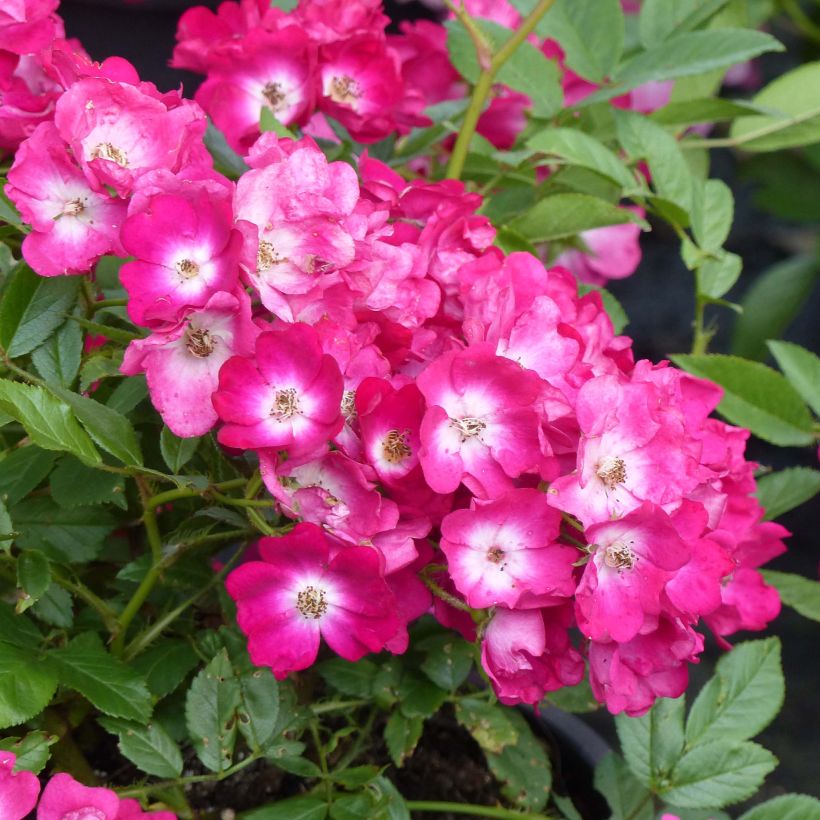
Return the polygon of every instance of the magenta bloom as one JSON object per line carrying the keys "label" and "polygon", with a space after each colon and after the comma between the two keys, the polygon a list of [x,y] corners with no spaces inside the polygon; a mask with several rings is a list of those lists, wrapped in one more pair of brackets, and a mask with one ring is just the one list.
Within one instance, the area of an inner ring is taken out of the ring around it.
{"label": "magenta bloom", "polygon": [[238,259],[243,235],[234,228],[230,187],[210,180],[189,181],[180,191],[160,192],[148,197],[139,211],[130,213],[123,226],[121,236],[123,248],[137,259],[123,265],[120,274],[122,284],[129,293],[128,312],[134,323],[153,326],[176,322],[182,310],[189,307],[203,307],[216,291],[233,291],[238,282]]}
{"label": "magenta bloom", "polygon": [[202,435],[213,427],[218,417],[210,399],[218,384],[220,367],[233,355],[250,355],[253,350],[253,340],[260,330],[251,322],[249,297],[239,288],[235,294],[220,292],[214,294],[202,309],[190,311],[179,323],[164,332],[157,332],[146,338],[131,342],[125,353],[121,371],[127,375],[145,372],[152,402],[164,421],[175,434],[182,437]]}
{"label": "magenta bloom", "polygon": [[457,588],[465,597],[470,607],[481,608],[500,605],[512,608],[530,608],[552,604],[556,597],[571,596],[575,590],[572,564],[579,555],[575,549],[556,543],[560,526],[560,514],[548,506],[544,494],[534,489],[515,489],[489,503],[477,504],[474,500],[470,509],[457,510],[446,515],[441,525],[441,547],[448,559],[448,570]]}
{"label": "magenta bloom", "polygon": [[256,340],[255,358],[234,357],[226,362],[219,373],[219,387],[213,398],[214,407],[225,425],[219,432],[219,441],[224,445],[240,449],[273,448],[305,453],[312,451],[339,432],[344,424],[341,409],[343,381],[337,362],[330,356],[323,353],[318,335],[312,327],[301,323],[290,325],[282,323],[275,330],[263,332]]}
{"label": "magenta bloom", "polygon": [[443,354],[418,376],[417,383],[429,406],[421,425],[421,463],[427,483],[438,493],[453,492],[462,481],[479,497],[492,498],[512,487],[510,479],[537,467],[540,460],[539,419],[536,404],[542,392],[542,382],[534,372],[526,371],[508,359],[496,356],[490,346],[481,344],[462,351]]}
{"label": "magenta bloom", "polygon": [[322,637],[336,653],[353,662],[367,653],[380,651],[400,628],[396,600],[380,573],[378,553],[370,547],[336,546],[316,525],[302,523],[284,537],[260,539],[259,548],[263,560],[246,563],[232,572],[226,582],[228,591],[237,603],[239,625],[248,637],[248,649],[255,665],[270,666],[278,680],[292,672],[307,668],[315,661]]}
{"label": "magenta bloom", "polygon": [[7,194],[33,229],[23,242],[24,257],[34,271],[44,276],[85,273],[91,269],[100,257],[118,248],[118,233],[125,215],[125,202],[110,197],[105,192],[92,190],[84,175],[74,162],[52,123],[42,123],[20,147],[8,176]]}
{"label": "magenta bloom", "polygon": [[5,820],[21,820],[31,812],[36,804],[40,789],[39,779],[32,773],[28,771],[14,771],[16,760],[16,755],[7,751],[0,751],[0,819]]}
{"label": "magenta bloom", "polygon": [[20,54],[30,54],[45,48],[56,38],[65,36],[62,21],[55,12],[59,4],[58,0],[4,0],[0,9],[0,50]]}

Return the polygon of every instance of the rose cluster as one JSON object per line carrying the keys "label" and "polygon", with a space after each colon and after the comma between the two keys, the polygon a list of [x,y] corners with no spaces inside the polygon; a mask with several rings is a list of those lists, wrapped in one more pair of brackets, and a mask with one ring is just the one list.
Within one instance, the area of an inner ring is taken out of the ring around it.
{"label": "rose cluster", "polygon": [[247,171],[234,183],[215,171],[202,141],[207,121],[200,105],[142,82],[124,61],[97,65],[66,49],[51,64],[62,87],[52,114],[19,147],[6,191],[32,228],[22,247],[28,263],[41,275],[88,272],[103,253],[130,257],[120,271],[131,320],[150,332],[127,347],[122,372],[146,375],[152,402],[171,431],[184,438],[214,431],[228,453],[256,452],[264,481],[282,514],[298,522],[288,533],[259,541],[259,557],[233,570],[227,582],[253,661],[281,678],[314,663],[322,641],[351,662],[372,651],[405,652],[410,622],[428,612],[481,647],[482,663],[503,703],[537,702],[549,691],[580,682],[587,664],[594,694],[614,712],[644,713],[658,696],[679,696],[704,644],[699,622],[720,636],[763,627],[778,613],[779,599],[756,568],[783,550],[783,527],[761,521],[751,465],[743,456],[747,432],[708,417],[720,399],[720,388],[667,366],[633,359],[628,338],[616,335],[596,291],[580,297],[573,272],[524,253],[501,253],[479,197],[454,180],[406,179],[364,151],[355,165],[329,161],[311,137],[289,139],[256,132],[259,110],[267,102],[280,120],[309,127],[317,110],[337,119],[362,141],[402,128],[415,85],[401,79],[399,52],[385,38],[378,3],[304,0],[293,15],[243,2],[187,12],[175,62],[209,72],[198,99],[246,155]]}
{"label": "rose cluster", "polygon": [[0,751],[0,809],[4,820],[23,820],[36,808],[36,820],[76,820],[80,818],[93,818],[97,820],[139,820],[144,817],[156,820],[175,820],[176,815],[168,811],[144,812],[137,800],[120,798],[112,789],[84,786],[66,773],[58,773],[51,777],[40,795],[40,782],[34,774],[25,770],[15,771],[16,755],[7,751]]}

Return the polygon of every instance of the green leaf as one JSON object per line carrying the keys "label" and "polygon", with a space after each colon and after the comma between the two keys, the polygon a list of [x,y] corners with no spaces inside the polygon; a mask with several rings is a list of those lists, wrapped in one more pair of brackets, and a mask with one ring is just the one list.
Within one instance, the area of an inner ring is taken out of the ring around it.
{"label": "green leaf", "polygon": [[209,122],[204,138],[204,143],[214,160],[215,169],[232,179],[236,179],[248,170],[248,166],[240,156],[228,145],[224,135]]}
{"label": "green leaf", "polygon": [[294,139],[296,135],[279,121],[271,109],[266,106],[262,106],[260,114],[259,127],[261,133],[273,131],[277,136],[281,137]]}
{"label": "green leaf", "polygon": [[347,789],[356,789],[366,785],[374,780],[379,773],[379,767],[372,765],[361,765],[353,767],[347,768],[332,774],[333,781],[340,784]]}
{"label": "green leaf", "polygon": [[815,255],[803,255],[790,258],[771,267],[752,284],[741,302],[743,311],[735,322],[732,344],[732,353],[749,359],[763,360],[767,354],[765,340],[780,337],[794,317],[805,304],[820,274],[820,265]]}
{"label": "green leaf", "polygon": [[269,669],[252,669],[238,675],[240,690],[240,704],[237,711],[239,730],[252,750],[261,749],[273,736],[277,723],[280,705],[277,681]]}
{"label": "green leaf", "polygon": [[403,797],[392,782],[384,776],[378,776],[368,787],[378,801],[379,812],[372,820],[411,820],[410,812]]}
{"label": "green leaf", "polygon": [[[502,67],[495,80],[530,97],[535,116],[552,117],[561,107],[563,95],[560,84],[558,69],[554,61],[548,60],[541,51],[531,43],[523,42]],[[448,48],[453,65],[460,74],[472,84],[477,82],[481,71],[473,42],[467,30],[457,21],[451,21],[445,24],[448,30]],[[513,35],[512,31],[488,20],[478,19],[477,24],[495,52]]]}
{"label": "green leaf", "polygon": [[743,151],[772,151],[790,147],[808,145],[820,141],[820,61],[804,64],[778,77],[758,93],[752,101],[755,105],[773,110],[774,114],[744,118],[734,123],[730,133],[731,138],[742,143]]}
{"label": "green leaf", "polygon": [[92,399],[63,389],[54,387],[52,391],[70,406],[76,416],[96,443],[125,464],[142,466],[143,462],[141,450],[133,427],[126,417],[115,410]]}
{"label": "green leaf", "polygon": [[147,397],[148,393],[146,380],[143,374],[126,378],[117,386],[108,399],[107,406],[124,415],[128,413]]}
{"label": "green leaf", "polygon": [[[0,536],[8,536],[15,532],[13,523],[10,516],[7,508],[4,502],[0,499]],[[0,551],[9,552],[11,543],[10,539],[4,539],[0,544]]]}
{"label": "green leaf", "polygon": [[77,691],[85,697],[97,708],[105,714],[146,723],[152,712],[151,698],[144,680],[137,672],[105,650],[99,637],[93,633],[84,633],[75,638],[64,648],[50,651],[49,656],[59,672],[61,684]]}
{"label": "green leaf", "polygon": [[127,508],[127,500],[125,496],[125,482],[123,476],[94,469],[85,465],[72,457],[68,456],[61,459],[57,467],[50,476],[51,497],[62,507],[68,508],[108,503],[113,503],[123,509]]}
{"label": "green leaf", "polygon": [[708,297],[713,300],[718,300],[731,289],[741,274],[743,262],[739,255],[722,250],[713,253],[713,258],[707,259],[698,266],[697,273],[697,283],[698,293]]}
{"label": "green leaf", "polygon": [[645,0],[641,5],[639,20],[639,33],[640,41],[645,48],[652,48],[670,35],[686,29],[682,28],[685,22],[692,20],[692,15],[702,6],[709,6],[709,11],[713,14],[728,2],[728,0],[720,0],[704,3],[700,0]]}
{"label": "green leaf", "polygon": [[101,458],[93,443],[87,434],[80,426],[70,407],[64,402],[40,387],[5,380],[0,380],[0,409],[13,417],[22,424],[34,443],[45,449],[70,452],[85,461],[92,463],[99,463]]}
{"label": "green leaf", "polygon": [[736,357],[716,355],[677,355],[671,357],[675,364],[696,376],[718,382],[724,389],[724,397],[717,410],[731,423],[747,427],[760,438],[781,446],[799,446],[811,444],[814,440],[812,419],[801,398],[781,374],[761,364]]}
{"label": "green leaf", "polygon": [[175,435],[167,426],[163,426],[160,436],[160,448],[163,459],[172,473],[179,474],[181,470],[193,457],[201,440],[201,437],[181,438]]}
{"label": "green leaf", "polygon": [[725,183],[716,179],[709,179],[699,187],[693,200],[692,219],[692,226],[695,238],[700,248],[706,251],[716,251],[721,248],[728,237],[734,217],[734,199],[731,191]]}
{"label": "green leaf", "polygon": [[107,512],[98,508],[79,507],[70,509],[61,508],[48,497],[35,497],[27,499],[13,507],[11,511],[15,525],[20,534],[15,541],[21,549],[40,549],[50,560],[68,563],[83,563],[94,559],[102,548],[104,540],[117,523]]}
{"label": "green leaf", "polygon": [[771,570],[762,570],[765,581],[776,588],[783,603],[795,609],[798,613],[811,620],[820,621],[820,582],[789,573],[778,572]]}
{"label": "green leaf", "polygon": [[48,558],[41,552],[37,550],[25,550],[17,557],[17,583],[24,593],[24,597],[19,599],[16,608],[18,612],[23,612],[35,603],[43,594],[51,583],[51,574]]}
{"label": "green leaf", "polygon": [[283,770],[292,774],[307,778],[322,778],[322,772],[316,764],[305,758],[297,756],[284,756],[278,758],[274,761],[277,766]]}
{"label": "green leaf", "polygon": [[78,323],[68,320],[41,345],[32,352],[32,361],[37,371],[47,383],[67,388],[71,387],[79,370],[83,345],[83,335]]}
{"label": "green leaf", "polygon": [[183,765],[182,755],[177,745],[160,724],[153,722],[147,725],[110,718],[100,718],[99,723],[108,731],[119,736],[118,748],[123,755],[145,773],[161,778],[174,778],[181,776]]}
{"label": "green leaf", "polygon": [[676,102],[671,102],[651,114],[649,119],[658,124],[664,126],[686,126],[704,123],[711,123],[755,115],[761,113],[758,107],[745,101],[708,97]]}
{"label": "green leaf", "polygon": [[816,414],[820,417],[820,358],[812,352],[796,344],[783,341],[768,341],[767,345],[778,365],[790,383]]}
{"label": "green leaf", "polygon": [[12,505],[18,502],[39,485],[49,473],[57,457],[55,453],[35,446],[24,446],[14,450],[0,461],[0,498]]}
{"label": "green leaf", "polygon": [[330,817],[334,820],[361,820],[366,817],[374,817],[373,813],[375,800],[373,795],[367,792],[361,792],[357,794],[339,797],[334,801],[330,808]]}
{"label": "green leaf", "polygon": [[119,371],[124,357],[122,350],[106,346],[101,352],[95,353],[88,357],[81,367],[79,388],[83,392],[87,391],[92,384],[107,378],[116,377],[121,378],[123,374]]}
{"label": "green leaf", "polygon": [[513,745],[508,745],[498,755],[487,751],[486,758],[491,771],[500,784],[502,794],[517,808],[531,812],[540,812],[546,804],[550,794],[552,783],[552,773],[549,759],[543,747],[537,740],[522,714],[510,709],[508,717],[513,724],[518,735],[518,741]]}
{"label": "green leaf", "polygon": [[57,742],[59,738],[41,731],[29,732],[24,738],[14,737],[8,737],[0,739],[0,749],[13,752],[16,756],[14,771],[30,771],[37,775],[44,769],[50,755],[50,746]]}
{"label": "green leaf", "polygon": [[672,786],[661,793],[666,802],[684,808],[717,808],[746,799],[756,792],[765,778],[777,766],[777,759],[766,749],[749,741],[718,740],[693,747],[680,759],[671,776]]}
{"label": "green leaf", "polygon": [[45,623],[64,629],[72,628],[74,622],[73,599],[67,591],[56,583],[51,583],[44,593],[36,602],[31,609],[33,615]]}
{"label": "green leaf", "polygon": [[740,643],[719,659],[713,676],[701,690],[693,704],[685,726],[687,748],[717,740],[743,740],[753,737],[769,724],[781,707],[784,696],[784,682],[780,656],[780,643],[777,637]]}
{"label": "green leaf", "polygon": [[391,758],[397,767],[401,768],[405,760],[411,756],[423,733],[424,721],[422,717],[415,717],[409,718],[397,711],[391,714],[385,726],[384,737],[387,748]]}
{"label": "green leaf", "polygon": [[447,696],[445,691],[432,683],[425,677],[415,672],[408,671],[403,674],[398,687],[398,696],[401,712],[407,717],[420,717],[425,718],[437,712],[444,702]]}
{"label": "green leaf", "polygon": [[145,679],[150,692],[157,698],[162,698],[174,691],[184,679],[198,664],[198,657],[192,646],[186,640],[169,638],[155,643],[133,660],[131,664]]}
{"label": "green leaf", "polygon": [[765,33],[746,29],[721,28],[712,30],[681,33],[670,36],[659,45],[639,53],[621,65],[615,73],[612,85],[596,92],[582,100],[579,105],[584,106],[610,99],[651,81],[658,82],[706,73],[715,69],[723,69],[750,59],[763,53],[784,50],[782,45],[774,38]]}
{"label": "green leaf", "polygon": [[16,614],[10,605],[0,602],[0,634],[3,642],[25,649],[39,645],[43,638],[42,634],[37,627],[27,615]]}
{"label": "green leaf", "polygon": [[642,717],[632,719],[624,714],[616,715],[616,727],[626,763],[639,782],[650,788],[665,778],[683,752],[684,744],[683,720],[685,705],[685,696],[675,699],[659,698],[650,711]]}
{"label": "green leaf", "polygon": [[772,520],[811,499],[820,491],[820,471],[805,467],[793,467],[777,472],[769,474],[757,479],[757,497],[766,511],[765,520]]}
{"label": "green leaf", "polygon": [[328,808],[323,799],[312,795],[306,795],[288,799],[244,813],[240,815],[241,820],[323,820],[327,817]]}
{"label": "green leaf", "polygon": [[594,697],[588,679],[584,678],[580,683],[572,686],[565,686],[560,689],[548,693],[545,702],[553,705],[565,712],[578,714],[587,713],[599,709],[601,705]]}
{"label": "green leaf", "polygon": [[28,650],[5,643],[0,643],[0,725],[2,729],[22,723],[34,717],[48,705],[57,687],[57,679],[51,667]]}
{"label": "green leaf", "polygon": [[619,0],[559,0],[540,21],[536,30],[541,37],[555,38],[565,52],[567,65],[574,71],[586,79],[599,83],[609,76],[617,64],[622,52],[624,40],[624,17]]}
{"label": "green leaf", "polygon": [[22,264],[15,271],[4,293],[0,313],[0,343],[11,358],[29,353],[43,343],[65,320],[65,314],[70,311],[76,299],[80,282],[79,277],[61,277],[47,278],[38,276],[26,265]]}
{"label": "green leaf", "polygon": [[511,222],[510,226],[530,241],[535,243],[567,238],[595,228],[635,221],[635,214],[624,208],[620,208],[594,196],[578,193],[560,193],[543,198],[532,208]]}
{"label": "green leaf", "polygon": [[317,668],[319,673],[326,682],[341,693],[355,697],[369,697],[373,690],[373,682],[379,668],[371,661],[364,659],[353,664],[340,658],[335,658],[321,663]]}
{"label": "green leaf", "polygon": [[230,767],[237,733],[236,712],[240,705],[240,687],[227,654],[227,650],[223,649],[212,660],[194,679],[187,694],[185,710],[186,724],[196,752],[203,764],[213,771],[220,772]]}
{"label": "green leaf", "polygon": [[519,739],[519,726],[509,718],[513,713],[504,707],[476,698],[464,698],[456,703],[456,717],[459,723],[467,729],[477,742],[485,751],[493,753],[501,753],[506,747],[515,745]]}
{"label": "green leaf", "polygon": [[738,820],[820,820],[820,801],[808,795],[796,794],[789,794],[776,797],[754,807],[742,815]]}
{"label": "green leaf", "polygon": [[613,752],[609,752],[597,765],[594,774],[594,787],[606,798],[614,818],[632,818],[632,820],[653,820],[654,816],[653,806],[648,789],[636,779],[622,758]]}
{"label": "green leaf", "polygon": [[560,157],[572,164],[582,166],[602,175],[628,191],[637,189],[639,184],[623,162],[599,140],[579,130],[570,128],[549,128],[537,133],[527,141],[527,146],[544,154]]}
{"label": "green leaf", "polygon": [[473,665],[474,645],[450,634],[433,636],[421,642],[419,647],[426,655],[420,666],[421,670],[438,686],[445,690],[454,691],[465,681]]}
{"label": "green leaf", "polygon": [[29,229],[22,220],[18,210],[8,197],[3,189],[3,186],[0,186],[0,221],[17,228],[27,233]]}
{"label": "green leaf", "polygon": [[659,196],[673,203],[688,214],[692,207],[693,191],[693,179],[688,165],[677,141],[661,127],[636,112],[618,110],[614,113],[618,136],[624,148],[633,160],[645,159],[651,172],[652,186]]}

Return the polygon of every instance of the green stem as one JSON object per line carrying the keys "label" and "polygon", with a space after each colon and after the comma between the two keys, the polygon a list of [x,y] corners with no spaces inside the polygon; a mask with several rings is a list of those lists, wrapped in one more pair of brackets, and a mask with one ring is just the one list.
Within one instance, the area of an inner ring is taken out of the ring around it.
{"label": "green stem", "polygon": [[372,702],[368,699],[355,699],[357,700],[335,701],[329,701],[317,704],[311,706],[311,710],[314,715],[318,715],[338,711],[345,711],[360,707]]}
{"label": "green stem", "polygon": [[434,595],[455,608],[469,613],[474,616],[474,610],[463,601],[446,591],[430,577],[423,573],[419,576],[425,585]]}
{"label": "green stem", "polygon": [[360,753],[365,742],[371,737],[374,724],[378,714],[378,707],[372,706],[366,719],[365,723],[357,734],[354,741],[349,748],[334,767],[334,771],[340,771],[351,765],[356,759]]}
{"label": "green stem", "polygon": [[474,817],[482,817],[499,818],[503,820],[549,820],[546,816],[542,814],[520,812],[516,810],[497,807],[441,801],[406,801],[407,808],[411,811],[462,814]]}
{"label": "green stem", "polygon": [[252,754],[246,758],[225,770],[219,773],[185,776],[171,780],[167,780],[141,786],[116,789],[119,797],[138,797],[148,794],[184,785],[207,782],[219,782],[230,777],[258,760],[262,755]]}
{"label": "green stem", "polygon": [[645,795],[625,819],[626,820],[634,820],[639,816],[640,816],[645,806],[653,800],[653,794],[651,791],[647,791]]}
{"label": "green stem", "polygon": [[51,577],[57,584],[87,603],[99,614],[106,628],[111,635],[118,631],[118,622],[116,614],[108,605],[91,590],[79,581],[73,581],[66,577],[62,573],[56,566],[51,564]]}
{"label": "green stem", "polygon": [[225,495],[213,490],[210,494],[214,499],[228,505],[250,508],[268,508],[273,507],[273,502],[269,500],[242,498],[235,498]]}
{"label": "green stem", "polygon": [[757,139],[770,135],[815,118],[820,117],[820,107],[816,107],[793,117],[778,120],[768,125],[735,137],[694,139],[685,139],[680,142],[680,148],[686,149],[738,147]]}
{"label": "green stem", "polygon": [[706,353],[713,334],[714,335],[712,331],[706,329],[705,324],[705,313],[706,301],[697,294],[695,306],[695,316],[693,325],[694,333],[691,353],[695,355],[702,355]]}
{"label": "green stem", "polygon": [[[459,179],[463,170],[470,144],[485,104],[490,94],[496,76],[503,66],[526,39],[540,20],[553,5],[556,0],[540,0],[532,12],[523,20],[521,25],[491,58],[488,66],[480,44],[484,38],[477,44],[477,56],[482,70],[473,91],[460,132],[453,149],[446,173],[446,178]],[[465,24],[475,43],[476,39],[469,26]]]}
{"label": "green stem", "polygon": [[320,768],[322,772],[324,783],[324,787],[328,804],[332,801],[332,784],[329,778],[329,771],[327,761],[327,757],[321,739],[316,719],[309,722],[309,728],[316,750]]}
{"label": "green stem", "polygon": [[118,307],[127,305],[128,301],[126,298],[115,298],[111,299],[106,299],[93,302],[93,304],[89,306],[92,314],[100,310],[111,307]]}

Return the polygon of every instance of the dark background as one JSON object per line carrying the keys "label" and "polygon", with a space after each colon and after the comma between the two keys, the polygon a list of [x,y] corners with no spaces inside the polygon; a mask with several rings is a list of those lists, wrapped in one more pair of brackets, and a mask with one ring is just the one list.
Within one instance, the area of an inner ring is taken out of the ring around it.
{"label": "dark background", "polygon": [[[757,739],[779,757],[782,765],[768,778],[760,797],[769,798],[791,790],[820,796],[820,771],[818,767],[820,708],[817,687],[820,682],[820,628],[786,608],[766,634],[779,635],[783,642],[783,658],[787,684],[786,700],[781,714]],[[192,3],[170,0],[78,2],[69,0],[60,7],[69,37],[77,37],[96,61],[115,54],[132,61],[143,79],[155,82],[162,91],[182,85],[186,95],[191,97],[202,78],[167,66],[173,48],[175,27],[180,11]],[[637,273],[631,278],[613,283],[611,288],[632,319],[626,330],[633,338],[637,357],[659,360],[672,353],[690,349],[693,297],[691,275],[680,262],[677,238],[661,224],[642,240],[643,260]],[[744,274],[727,298],[736,302],[757,276],[771,265],[816,242],[817,226],[781,221],[760,210],[753,202],[754,186],[744,180],[736,155],[723,149],[713,154],[712,173],[731,186],[736,200],[735,224],[726,247],[744,259]],[[781,522],[795,534],[788,541],[789,553],[771,564],[771,568],[818,578],[817,533],[820,529],[817,503],[810,503],[782,517]],[[784,337],[816,351],[820,340],[820,301],[817,288]],[[749,457],[777,469],[795,465],[818,466],[813,450],[779,449],[754,440],[749,447]],[[806,59],[819,59],[788,32],[774,31],[789,47],[787,53],[762,58],[763,75],[768,80]],[[720,652],[711,642],[700,665],[691,669],[695,689],[708,677]],[[393,20],[432,15],[428,9],[418,3],[386,4]],[[715,314],[721,328],[711,348],[727,352],[733,315],[725,310]],[[587,720],[614,744],[612,720],[599,712]],[[733,642],[761,634],[735,635]]]}

